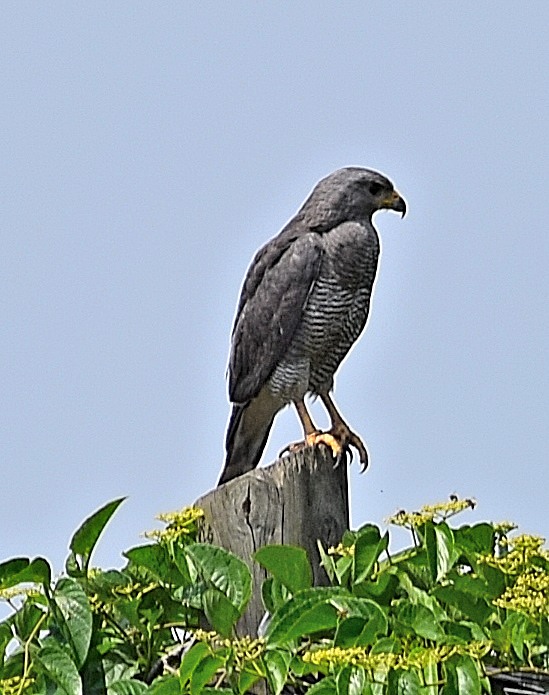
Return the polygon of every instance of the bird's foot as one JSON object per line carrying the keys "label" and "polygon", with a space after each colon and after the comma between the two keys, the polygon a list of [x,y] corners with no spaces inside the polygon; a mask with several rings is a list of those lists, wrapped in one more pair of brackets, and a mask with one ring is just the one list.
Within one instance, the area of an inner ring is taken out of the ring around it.
{"label": "bird's foot", "polygon": [[360,438],[346,426],[334,426],[329,432],[314,432],[306,436],[305,440],[290,444],[278,454],[282,456],[287,453],[296,453],[306,447],[313,447],[322,444],[330,448],[332,452],[335,462],[334,467],[339,466],[343,460],[346,462],[349,454],[352,458],[351,446],[355,448],[359,454],[360,461],[362,465],[362,472],[365,471],[368,465],[368,453],[364,444]]}
{"label": "bird's foot", "polygon": [[329,447],[332,451],[335,457],[342,455],[341,454],[341,447],[338,441],[328,432],[316,431],[308,435],[303,440],[289,444],[279,453],[279,457],[287,454],[296,453],[308,447],[314,447],[319,444],[323,444]]}
{"label": "bird's foot", "polygon": [[359,459],[362,467],[361,472],[363,472],[367,469],[369,461],[368,451],[361,438],[348,427],[345,423],[341,422],[334,425],[327,434],[337,441],[342,452],[337,456],[335,466],[339,465],[344,455],[346,461],[348,453],[352,459],[351,447],[355,448],[359,455]]}

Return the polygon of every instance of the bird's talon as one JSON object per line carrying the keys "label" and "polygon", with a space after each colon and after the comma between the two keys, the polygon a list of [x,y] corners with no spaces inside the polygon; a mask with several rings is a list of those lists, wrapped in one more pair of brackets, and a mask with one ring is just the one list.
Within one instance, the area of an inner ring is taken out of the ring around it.
{"label": "bird's talon", "polygon": [[335,435],[330,432],[317,432],[307,436],[306,441],[308,446],[317,446],[318,444],[322,444],[326,446],[331,450],[333,458],[335,459],[334,467],[338,467],[345,452],[344,447],[339,439]]}
{"label": "bird's talon", "polygon": [[314,447],[320,444],[328,447],[331,451],[334,462],[333,467],[337,468],[343,463],[348,463],[353,457],[352,446],[357,450],[361,464],[361,472],[364,472],[368,466],[368,453],[363,443],[357,435],[352,432],[347,430],[337,431],[333,430],[328,432],[314,432],[306,436],[305,440],[298,442],[291,443],[279,453],[279,457],[301,451],[304,447]]}

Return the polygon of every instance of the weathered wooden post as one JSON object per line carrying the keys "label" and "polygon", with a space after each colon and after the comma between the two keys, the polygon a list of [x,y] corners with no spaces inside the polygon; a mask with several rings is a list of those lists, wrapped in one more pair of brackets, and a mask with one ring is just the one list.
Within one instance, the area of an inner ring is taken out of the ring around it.
{"label": "weathered wooden post", "polygon": [[266,468],[259,468],[229,482],[198,499],[195,504],[204,510],[206,522],[201,539],[223,547],[243,559],[251,568],[253,576],[253,596],[249,606],[236,628],[239,635],[255,635],[264,613],[260,590],[265,573],[253,559],[253,553],[264,545],[281,543],[301,546],[306,549],[312,565],[315,586],[324,584],[328,581],[320,562],[317,544],[319,539],[325,547],[337,544],[345,530],[349,528],[349,505],[347,465],[343,464],[335,468],[330,451],[324,446],[308,448],[278,460]]}

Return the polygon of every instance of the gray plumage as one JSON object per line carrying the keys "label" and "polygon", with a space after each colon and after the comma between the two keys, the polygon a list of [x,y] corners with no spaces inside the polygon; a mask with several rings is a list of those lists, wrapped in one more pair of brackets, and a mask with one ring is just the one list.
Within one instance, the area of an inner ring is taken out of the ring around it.
{"label": "gray plumage", "polygon": [[259,463],[275,414],[288,403],[303,403],[307,394],[324,396],[328,401],[336,370],[366,325],[379,254],[379,239],[371,217],[378,209],[389,208],[405,214],[405,204],[388,179],[374,171],[357,167],[348,167],[334,172],[319,182],[301,208],[280,233],[259,250],[249,267],[241,292],[233,328],[228,373],[229,398],[233,404],[226,437],[226,458],[219,485],[254,468]]}

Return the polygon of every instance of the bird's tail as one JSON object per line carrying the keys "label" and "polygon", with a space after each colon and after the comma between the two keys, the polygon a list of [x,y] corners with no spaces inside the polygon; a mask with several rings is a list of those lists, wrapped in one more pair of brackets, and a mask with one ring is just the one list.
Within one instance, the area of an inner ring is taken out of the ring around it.
{"label": "bird's tail", "polygon": [[224,467],[218,482],[218,486],[253,469],[258,465],[267,442],[271,427],[276,414],[281,407],[280,403],[267,394],[262,394],[244,405],[233,404],[226,435],[226,455]]}

